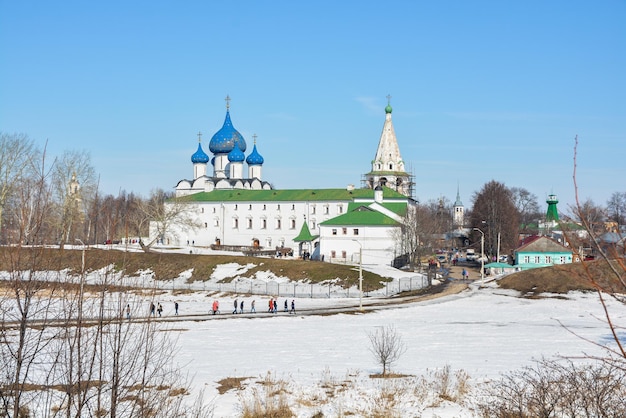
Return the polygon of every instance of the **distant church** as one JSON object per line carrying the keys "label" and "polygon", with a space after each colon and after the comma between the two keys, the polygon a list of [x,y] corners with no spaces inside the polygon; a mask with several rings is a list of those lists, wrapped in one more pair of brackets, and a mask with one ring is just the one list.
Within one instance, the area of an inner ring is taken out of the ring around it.
{"label": "distant church", "polygon": [[398,229],[409,206],[415,204],[412,198],[414,190],[413,176],[407,172],[401,156],[392,121],[392,109],[388,101],[383,129],[370,171],[363,176],[365,188],[350,186],[337,189],[299,189],[277,190],[261,177],[264,160],[257,149],[256,136],[252,151],[246,156],[247,145],[245,139],[233,126],[230,113],[230,97],[226,96],[226,116],[222,127],[213,135],[207,147],[212,155],[205,153],[199,133],[197,150],[191,156],[193,178],[180,180],[175,187],[177,202],[186,204],[186,214],[194,220],[195,228],[186,228],[178,225],[157,237],[158,228],[151,226],[151,237],[170,245],[209,246],[234,248],[238,247],[272,251],[282,254],[282,248],[291,248],[295,255],[306,255],[330,262],[358,263],[361,245],[364,264],[390,264],[398,253],[392,232]]}

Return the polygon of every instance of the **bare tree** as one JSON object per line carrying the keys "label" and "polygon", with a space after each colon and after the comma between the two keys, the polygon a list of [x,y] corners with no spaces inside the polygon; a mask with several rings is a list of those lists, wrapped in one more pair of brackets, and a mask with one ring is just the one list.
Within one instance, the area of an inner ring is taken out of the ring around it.
{"label": "bare tree", "polygon": [[421,260],[432,252],[432,248],[435,242],[435,237],[440,228],[437,219],[436,211],[427,205],[418,203],[414,205],[408,205],[407,210],[400,227],[396,232],[394,238],[399,254],[406,257],[409,264],[412,269],[416,266],[421,266]]}
{"label": "bare tree", "polygon": [[65,243],[74,241],[74,237],[79,237],[84,241],[88,240],[83,230],[78,229],[86,219],[87,209],[97,189],[95,171],[91,163],[90,155],[85,151],[66,151],[54,163],[52,183],[54,188],[57,205],[58,239],[61,246]]}
{"label": "bare tree", "polygon": [[402,355],[407,350],[401,336],[393,325],[388,325],[384,327],[379,327],[374,331],[368,334],[370,342],[370,352],[372,353],[376,360],[383,368],[382,375],[385,376],[388,370]]}
{"label": "bare tree", "polygon": [[499,244],[502,249],[507,252],[517,246],[519,227],[519,215],[514,203],[513,196],[510,190],[502,183],[492,180],[484,185],[482,189],[474,194],[473,199],[473,203],[472,214],[470,219],[472,227],[481,229],[485,235],[485,250],[487,254],[495,255]]}
{"label": "bare tree", "polygon": [[538,202],[537,197],[526,189],[518,187],[511,187],[510,189],[512,196],[514,205],[519,213],[519,218],[522,230],[528,227],[528,226],[542,217]]}
{"label": "bare tree", "polygon": [[614,192],[609,199],[607,203],[607,208],[609,219],[617,224],[617,231],[619,232],[620,228],[619,227],[620,225],[624,225],[625,221],[626,209],[626,192]]}
{"label": "bare tree", "polygon": [[571,217],[585,227],[585,229],[594,234],[601,233],[604,229],[603,225],[606,218],[606,209],[600,205],[595,204],[592,199],[588,198],[584,201],[579,201],[578,198],[575,204],[569,207],[571,213]]}
{"label": "bare tree", "polygon": [[[605,300],[608,295],[623,305],[626,305],[625,293],[626,295],[626,265],[623,257],[616,257],[617,254],[608,253],[598,242],[598,235],[588,217],[581,216],[582,227],[588,232],[590,238],[600,257],[599,263],[605,267],[604,271],[609,272],[600,276],[592,271],[589,262],[585,261],[583,255],[579,254],[575,246],[570,245],[573,249],[575,254],[582,262],[585,272],[584,277],[596,290],[604,312],[604,317],[616,347],[603,346],[608,353],[608,357],[600,360],[620,363],[621,370],[626,371],[626,348],[619,332],[624,329],[624,324],[620,325],[615,322],[612,314]],[[578,138],[576,136],[574,150],[574,166],[573,175],[576,203],[574,209],[579,214],[584,214],[584,210],[579,202],[577,182],[577,156]],[[571,238],[567,233],[564,238],[570,242]]]}
{"label": "bare tree", "polygon": [[0,133],[0,228],[4,219],[4,211],[5,207],[14,193],[18,190],[27,175],[33,169],[33,161],[36,159],[38,152],[32,140],[23,134],[12,134]]}
{"label": "bare tree", "polygon": [[140,203],[140,208],[141,216],[138,220],[136,226],[138,234],[145,229],[146,226],[150,225],[150,240],[147,244],[142,241],[140,243],[144,251],[148,252],[155,243],[169,234],[173,236],[176,230],[197,229],[200,225],[196,218],[192,215],[190,201],[184,197],[179,198],[167,193],[160,189],[152,191],[149,199]]}

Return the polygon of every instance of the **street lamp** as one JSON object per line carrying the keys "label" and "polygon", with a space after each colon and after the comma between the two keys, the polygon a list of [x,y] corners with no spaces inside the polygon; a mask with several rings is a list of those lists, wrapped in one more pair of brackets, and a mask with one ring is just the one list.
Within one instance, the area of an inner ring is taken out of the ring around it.
{"label": "street lamp", "polygon": [[481,233],[481,282],[485,283],[484,282],[484,239],[485,235],[483,231],[478,228],[474,228],[472,229]]}
{"label": "street lamp", "polygon": [[362,285],[363,280],[362,269],[362,243],[357,240],[351,240],[358,244],[360,249],[359,252],[359,293],[359,310],[363,312],[362,299],[363,294]]}

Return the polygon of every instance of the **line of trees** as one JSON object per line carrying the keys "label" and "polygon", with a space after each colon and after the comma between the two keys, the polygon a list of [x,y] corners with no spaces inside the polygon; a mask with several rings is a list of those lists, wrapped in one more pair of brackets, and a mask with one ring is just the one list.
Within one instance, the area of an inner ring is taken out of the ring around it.
{"label": "line of trees", "polygon": [[[471,209],[465,211],[465,225],[455,225],[453,218],[453,205],[445,198],[424,203],[417,202],[409,207],[401,226],[394,237],[399,258],[398,264],[408,264],[412,268],[418,266],[438,248],[453,246],[479,245],[484,232],[485,254],[489,257],[499,255],[511,255],[514,249],[519,246],[520,237],[537,234],[543,231],[540,226],[545,222],[546,210],[541,209],[536,195],[521,187],[508,187],[503,183],[492,179],[472,195]],[[626,192],[614,192],[605,206],[597,205],[590,198],[569,207],[568,211],[560,216],[563,228],[579,225],[579,229],[586,225],[593,236],[598,237],[605,232],[623,233],[626,220]],[[579,247],[590,247],[596,250],[599,244],[588,238],[580,239],[571,234],[570,243]],[[461,234],[454,235],[455,231],[459,232],[463,227],[466,231]],[[468,242],[461,242],[467,232]]]}
{"label": "line of trees", "polygon": [[[139,237],[147,234],[149,218],[161,210],[167,195],[161,192],[156,199],[143,199],[132,194],[121,193],[116,197],[99,195],[95,172],[86,152],[69,151],[49,162],[45,149],[38,149],[32,140],[23,135],[0,134],[0,236],[3,244],[0,248],[0,270],[4,272],[0,280],[0,416],[12,418],[43,417],[195,417],[210,416],[201,400],[192,407],[184,400],[189,394],[189,382],[175,362],[176,336],[165,325],[152,320],[142,298],[130,290],[119,270],[125,269],[113,253],[91,250],[85,245],[81,251],[66,251],[63,245],[78,241],[86,244],[127,237]],[[92,259],[110,255],[112,269],[100,272],[90,268]]]}
{"label": "line of trees", "polygon": [[[49,158],[45,149],[38,148],[33,140],[22,134],[0,133],[0,244],[36,244],[57,245],[74,244],[79,240],[87,245],[120,240],[138,239],[149,235],[150,222],[155,220],[161,231],[170,227],[176,216],[164,209],[163,203],[174,195],[157,188],[146,198],[122,190],[117,196],[101,194],[98,189],[98,180],[88,152],[70,150],[53,159]],[[155,242],[146,244],[147,250]]]}

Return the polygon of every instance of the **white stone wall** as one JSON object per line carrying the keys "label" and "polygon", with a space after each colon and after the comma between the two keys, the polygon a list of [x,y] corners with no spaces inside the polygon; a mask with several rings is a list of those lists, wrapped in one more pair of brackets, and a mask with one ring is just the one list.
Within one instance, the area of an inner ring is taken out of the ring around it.
{"label": "white stone wall", "polygon": [[171,245],[186,245],[207,246],[214,244],[218,238],[222,245],[253,245],[253,240],[258,238],[260,246],[273,248],[281,245],[297,250],[300,245],[292,240],[299,235],[305,216],[312,235],[319,235],[319,223],[345,213],[349,202],[339,201],[311,202],[201,202],[190,204],[190,211],[193,215],[195,223],[199,225],[199,229],[183,231],[180,227],[175,226],[166,234],[164,243]]}
{"label": "white stone wall", "polygon": [[[320,229],[320,254],[326,262],[335,262],[353,264],[359,264],[359,255],[360,245],[362,245],[362,264],[385,264],[390,265],[396,255],[394,250],[396,244],[393,238],[393,233],[398,227],[384,226],[322,226]],[[336,254],[333,258],[333,250]]]}

